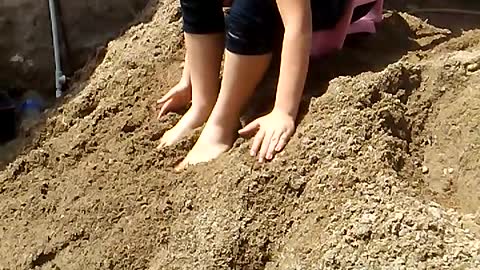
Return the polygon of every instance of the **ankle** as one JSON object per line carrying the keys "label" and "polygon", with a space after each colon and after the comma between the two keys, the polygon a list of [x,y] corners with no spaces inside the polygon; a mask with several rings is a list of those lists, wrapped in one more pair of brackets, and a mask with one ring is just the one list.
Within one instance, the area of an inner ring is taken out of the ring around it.
{"label": "ankle", "polygon": [[239,123],[240,114],[231,110],[227,108],[221,108],[217,105],[212,112],[210,117],[212,122],[216,125],[228,127],[229,128],[237,125],[238,121]]}
{"label": "ankle", "polygon": [[210,115],[213,109],[213,104],[212,106],[205,104],[198,104],[192,103],[192,105],[190,109],[196,116],[205,120],[206,121]]}
{"label": "ankle", "polygon": [[216,129],[221,130],[222,133],[226,133],[229,134],[233,132],[234,133],[236,132],[239,127],[239,120],[235,118],[235,119],[228,117],[215,115],[211,114],[208,120],[208,124],[213,127],[216,127]]}

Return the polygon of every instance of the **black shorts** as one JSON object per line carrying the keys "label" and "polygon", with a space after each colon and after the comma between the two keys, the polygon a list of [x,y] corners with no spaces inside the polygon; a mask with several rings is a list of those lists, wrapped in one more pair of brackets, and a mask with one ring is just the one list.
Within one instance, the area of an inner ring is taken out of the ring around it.
{"label": "black shorts", "polygon": [[[195,34],[206,34],[226,32],[226,48],[231,52],[244,55],[259,55],[271,52],[274,44],[275,36],[282,27],[280,15],[275,0],[235,0],[226,19],[225,19],[222,7],[222,0],[180,0],[181,4],[183,20],[183,28],[186,33]],[[347,0],[311,0],[312,18],[312,25],[314,31],[333,28],[340,19],[344,12]]]}

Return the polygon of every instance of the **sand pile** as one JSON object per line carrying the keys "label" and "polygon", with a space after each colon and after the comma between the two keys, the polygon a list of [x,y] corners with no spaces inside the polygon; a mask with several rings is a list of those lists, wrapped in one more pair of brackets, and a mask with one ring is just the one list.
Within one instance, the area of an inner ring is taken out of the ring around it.
{"label": "sand pile", "polygon": [[[304,101],[302,118],[295,135],[282,156],[265,165],[256,165],[247,154],[249,142],[240,138],[232,150],[214,162],[175,174],[173,167],[189,150],[199,133],[185,139],[177,146],[159,151],[154,150],[161,135],[181,117],[171,113],[162,123],[156,120],[150,106],[179,79],[183,52],[178,9],[172,0],[160,5],[152,22],[133,27],[125,35],[110,43],[98,66],[88,80],[80,78],[71,97],[48,115],[45,125],[31,135],[34,139],[27,151],[0,173],[0,269],[191,269],[480,269],[480,218],[478,214],[480,161],[479,90],[480,31],[471,31],[457,37],[407,14],[388,14],[377,35],[358,42],[338,55],[313,64]],[[254,98],[255,111],[261,111],[268,102],[274,78],[272,73],[259,90],[262,94]]]}

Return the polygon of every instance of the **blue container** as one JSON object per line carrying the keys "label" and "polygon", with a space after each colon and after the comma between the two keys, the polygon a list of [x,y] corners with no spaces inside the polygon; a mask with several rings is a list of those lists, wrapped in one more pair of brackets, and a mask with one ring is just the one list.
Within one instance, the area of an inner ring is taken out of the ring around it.
{"label": "blue container", "polygon": [[22,114],[33,114],[36,116],[38,116],[41,112],[43,108],[43,107],[40,101],[32,98],[25,100],[21,107],[21,110]]}
{"label": "blue container", "polygon": [[0,143],[4,143],[13,139],[16,137],[16,111],[15,104],[7,94],[3,92],[0,92]]}

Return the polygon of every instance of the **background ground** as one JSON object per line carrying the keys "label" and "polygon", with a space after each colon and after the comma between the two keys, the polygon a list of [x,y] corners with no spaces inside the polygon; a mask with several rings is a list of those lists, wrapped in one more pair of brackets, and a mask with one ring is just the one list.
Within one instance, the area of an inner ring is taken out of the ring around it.
{"label": "background ground", "polygon": [[[42,94],[45,99],[54,98],[55,78],[55,71],[48,1],[24,0],[0,0],[0,91],[7,90],[18,95],[27,90],[34,90]],[[62,70],[68,77],[85,64],[89,58],[94,56],[98,48],[119,35],[147,4],[150,0],[124,0],[82,1],[54,0],[58,5],[58,21],[62,59]]]}

